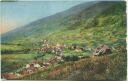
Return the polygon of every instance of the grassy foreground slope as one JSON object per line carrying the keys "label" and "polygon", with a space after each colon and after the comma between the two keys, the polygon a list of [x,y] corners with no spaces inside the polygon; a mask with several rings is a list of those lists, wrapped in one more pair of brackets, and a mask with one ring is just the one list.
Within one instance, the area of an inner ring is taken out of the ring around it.
{"label": "grassy foreground slope", "polygon": [[126,56],[127,56],[126,52],[122,53],[122,51],[120,55],[120,53],[114,53],[110,56],[106,56],[96,57],[87,58],[77,61],[75,61],[67,62],[59,66],[52,66],[54,67],[47,69],[49,70],[40,71],[31,75],[20,78],[17,79],[30,80],[115,80],[119,81],[126,80],[126,76],[127,72],[126,69],[127,65],[126,60],[127,62]]}

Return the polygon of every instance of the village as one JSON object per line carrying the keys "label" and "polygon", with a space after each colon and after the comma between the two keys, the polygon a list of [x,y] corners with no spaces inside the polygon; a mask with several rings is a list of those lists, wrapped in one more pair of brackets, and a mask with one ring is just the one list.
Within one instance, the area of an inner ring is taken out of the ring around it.
{"label": "village", "polygon": [[[51,44],[46,40],[44,40],[42,46],[42,48],[31,49],[37,51],[37,52],[41,52],[40,51],[45,53],[54,54],[55,54],[55,56],[48,60],[47,61],[35,60],[31,63],[27,64],[15,72],[6,73],[2,74],[2,78],[7,79],[13,79],[26,76],[27,75],[29,75],[39,71],[48,69],[49,67],[54,65],[56,63],[64,61],[64,57],[63,52],[65,49],[73,50],[79,53],[80,51],[84,51],[88,50],[84,48],[76,45],[66,46],[68,45],[54,44],[56,45]],[[98,56],[106,54],[110,54],[111,53],[111,49],[106,45],[101,45],[96,48],[94,50],[93,56]]]}

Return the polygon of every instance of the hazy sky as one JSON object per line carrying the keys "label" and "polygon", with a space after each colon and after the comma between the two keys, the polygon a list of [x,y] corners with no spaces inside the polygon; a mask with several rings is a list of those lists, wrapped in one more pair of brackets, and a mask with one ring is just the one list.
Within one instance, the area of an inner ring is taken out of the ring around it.
{"label": "hazy sky", "polygon": [[0,11],[2,19],[1,17],[0,22],[2,22],[2,25],[0,25],[1,31],[3,33],[13,29],[17,27],[20,27],[27,24],[31,22],[47,16],[52,15],[59,12],[63,11],[72,7],[83,2],[78,1],[40,1],[34,2],[36,1],[32,2],[34,1],[28,2],[30,1],[26,2],[22,1],[24,2],[4,2],[0,3],[1,10]]}

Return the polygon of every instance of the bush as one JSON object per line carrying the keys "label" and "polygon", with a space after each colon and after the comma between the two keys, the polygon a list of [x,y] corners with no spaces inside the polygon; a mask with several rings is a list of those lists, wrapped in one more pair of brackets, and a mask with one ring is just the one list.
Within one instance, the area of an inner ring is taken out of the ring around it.
{"label": "bush", "polygon": [[62,58],[66,61],[75,61],[79,60],[79,57],[75,55],[67,55],[69,56],[65,56]]}

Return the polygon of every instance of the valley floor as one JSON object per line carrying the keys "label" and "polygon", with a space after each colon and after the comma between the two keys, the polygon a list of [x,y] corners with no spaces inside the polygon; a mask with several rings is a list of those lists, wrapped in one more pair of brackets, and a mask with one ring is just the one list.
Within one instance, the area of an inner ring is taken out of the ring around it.
{"label": "valley floor", "polygon": [[126,75],[126,56],[127,56],[125,48],[119,47],[119,49],[112,50],[112,52],[111,54],[95,56],[92,53],[94,52],[90,52],[93,50],[82,49],[82,47],[78,46],[75,48],[74,49],[74,45],[70,46],[65,45],[61,45],[57,44],[55,45],[48,43],[44,43],[42,48],[33,48],[32,50],[36,51],[38,53],[36,54],[2,54],[2,77],[8,79],[12,79],[35,80],[104,80],[108,79],[112,80],[125,79]]}

